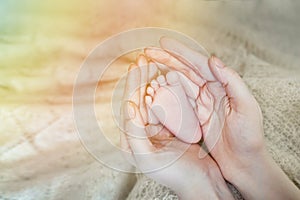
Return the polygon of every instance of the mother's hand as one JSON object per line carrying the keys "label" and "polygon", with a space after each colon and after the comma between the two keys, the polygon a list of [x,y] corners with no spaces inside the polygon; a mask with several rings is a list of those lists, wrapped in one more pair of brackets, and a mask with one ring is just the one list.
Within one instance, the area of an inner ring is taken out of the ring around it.
{"label": "mother's hand", "polygon": [[[160,42],[162,49],[156,48],[147,48],[144,53],[154,61],[165,64],[171,69],[181,72],[199,86],[199,94],[196,103],[197,106],[195,111],[198,115],[202,128],[204,141],[209,151],[218,164],[225,178],[230,181],[238,177],[242,171],[252,167],[264,156],[266,151],[264,146],[263,137],[262,115],[258,104],[245,84],[237,73],[223,64],[218,58],[212,57],[209,59],[205,56],[188,48],[182,44],[174,40],[167,38],[162,38]],[[202,151],[199,156],[204,157],[205,153]]]}
{"label": "mother's hand", "polygon": [[237,73],[224,65],[217,57],[208,58],[188,48],[176,41],[164,37],[160,42],[164,50],[154,49],[149,49],[144,52],[155,61],[166,64],[171,68],[182,72],[200,87],[199,96],[196,100],[197,109],[196,110],[199,116],[199,120],[202,124],[204,141],[214,159],[215,159],[223,174],[226,179],[237,187],[246,199],[299,199],[300,195],[300,191],[288,178],[267,152],[263,140],[263,133],[262,116],[260,108],[257,102],[245,84]]}
{"label": "mother's hand", "polygon": [[[126,155],[130,162],[136,166],[141,171],[151,178],[162,184],[167,186],[172,189],[181,197],[185,199],[197,199],[201,196],[204,199],[215,199],[222,196],[222,198],[231,199],[232,197],[218,168],[216,164],[210,156],[200,160],[198,158],[198,153],[200,150],[200,146],[195,144],[191,145],[183,142],[174,137],[170,138],[165,136],[171,135],[166,128],[162,127],[158,128],[148,124],[141,112],[142,105],[144,102],[143,98],[145,90],[141,82],[141,74],[148,70],[143,71],[144,66],[138,66],[134,64],[130,68],[127,78],[124,95],[124,102],[122,107],[123,127],[124,132],[121,133],[121,145]],[[146,63],[142,55],[137,62],[149,67],[149,63]],[[155,143],[151,143],[150,136],[155,139]],[[158,135],[154,136],[158,131]]]}

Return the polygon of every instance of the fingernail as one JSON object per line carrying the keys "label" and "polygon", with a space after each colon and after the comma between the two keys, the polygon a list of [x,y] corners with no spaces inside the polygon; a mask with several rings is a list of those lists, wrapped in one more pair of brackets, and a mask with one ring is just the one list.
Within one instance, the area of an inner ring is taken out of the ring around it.
{"label": "fingernail", "polygon": [[214,56],[212,58],[214,62],[215,65],[219,68],[224,68],[225,66],[223,62],[218,58]]}
{"label": "fingernail", "polygon": [[128,68],[128,71],[131,71],[132,69],[137,67],[136,64],[132,63],[131,63]]}
{"label": "fingernail", "polygon": [[128,101],[127,104],[127,110],[128,118],[130,119],[134,119],[135,117],[135,113],[134,104],[132,102]]}
{"label": "fingernail", "polygon": [[142,67],[147,65],[147,61],[144,55],[142,54],[141,54],[137,57],[136,61],[139,67]]}

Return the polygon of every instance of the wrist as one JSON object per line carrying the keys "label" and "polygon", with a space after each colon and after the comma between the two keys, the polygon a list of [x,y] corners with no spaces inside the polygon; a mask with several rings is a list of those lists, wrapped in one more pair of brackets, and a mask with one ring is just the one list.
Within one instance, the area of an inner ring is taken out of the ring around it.
{"label": "wrist", "polygon": [[229,180],[242,194],[246,199],[255,199],[256,193],[259,193],[259,190],[264,191],[264,186],[269,184],[267,183],[268,179],[267,177],[271,175],[266,175],[266,173],[273,174],[273,165],[267,155],[259,155],[255,160],[249,161],[253,164],[246,166],[247,167],[241,169],[237,169],[233,176],[231,180]]}
{"label": "wrist", "polygon": [[241,193],[245,199],[295,199],[300,193],[298,189],[288,178],[280,168],[271,157],[268,153],[264,153],[255,160],[251,162],[254,164],[243,170],[238,171],[238,172],[232,181],[232,183]]}
{"label": "wrist", "polygon": [[[178,193],[178,196],[180,200],[190,200],[209,199],[213,199],[217,200],[226,199],[233,199],[233,198],[228,188],[226,189],[229,191],[224,191],[224,189],[222,187],[218,188],[214,188],[217,186],[206,185],[205,188],[196,188],[192,189],[188,192],[184,192]],[[228,196],[231,198],[226,198],[226,196]],[[201,193],[199,192],[200,190],[201,192]]]}
{"label": "wrist", "polygon": [[[199,176],[197,181],[201,184],[194,183],[192,182],[189,184],[190,186],[188,191],[184,190],[181,191],[178,195],[181,200],[186,200],[184,199],[190,200],[207,199],[211,199],[222,200],[220,199],[232,200],[234,199],[227,185],[218,168],[217,169],[219,170],[212,169],[208,171],[211,171],[207,173],[206,176]],[[201,193],[197,192],[201,190]]]}

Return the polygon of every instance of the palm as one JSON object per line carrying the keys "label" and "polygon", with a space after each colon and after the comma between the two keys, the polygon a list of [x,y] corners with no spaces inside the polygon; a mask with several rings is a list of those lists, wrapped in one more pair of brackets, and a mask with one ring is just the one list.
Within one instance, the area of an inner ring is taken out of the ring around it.
{"label": "palm", "polygon": [[[257,151],[263,151],[262,122],[261,111],[256,101],[238,75],[233,71],[226,68],[226,74],[231,77],[230,81],[234,80],[236,85],[231,85],[228,89],[228,80],[224,81],[219,69],[216,66],[212,67],[211,60],[201,54],[190,49],[178,42],[164,37],[160,42],[163,49],[167,50],[167,52],[161,49],[148,48],[145,52],[149,57],[157,62],[167,65],[170,69],[178,71],[182,73],[192,81],[199,86],[199,96],[196,100],[196,107],[195,112],[197,113],[202,129],[204,142],[210,153],[217,162],[224,176],[227,178],[231,176],[231,172],[242,167],[247,167],[249,160],[257,155]],[[204,151],[200,151],[199,155],[201,159],[208,154]]]}
{"label": "palm", "polygon": [[[217,166],[214,162],[211,157],[207,156],[204,160],[199,160],[197,154],[200,150],[200,146],[195,144],[194,145],[190,145],[183,142],[174,137],[172,141],[166,141],[160,140],[160,148],[155,148],[153,152],[141,156],[137,155],[135,157],[136,164],[141,172],[145,173],[151,178],[162,184],[167,186],[177,191],[191,184],[190,181],[194,179],[196,173],[197,175],[197,187],[200,188],[207,182],[205,180],[208,170],[217,170]],[[156,134],[154,133],[147,133],[150,134]],[[185,172],[183,173],[177,173],[179,172]],[[155,145],[158,146],[157,142]]]}
{"label": "palm", "polygon": [[[130,115],[128,107],[123,105],[122,112],[123,122],[124,120],[123,129],[129,134],[126,136],[122,133],[121,141],[122,147],[126,152],[131,151],[134,155],[128,156],[129,161],[136,166],[139,170],[160,183],[169,187],[176,191],[183,191],[189,193],[191,182],[193,180],[192,186],[193,185],[197,188],[202,188],[207,187],[208,177],[208,170],[213,172],[220,178],[221,174],[216,164],[211,157],[207,156],[204,160],[199,160],[197,154],[200,149],[199,145],[193,145],[182,142],[175,137],[169,137],[173,135],[161,124],[155,125],[147,124],[147,114],[142,115],[142,112],[146,113],[144,99],[139,97],[145,96],[145,90],[139,86],[143,84],[139,81],[143,78],[137,78],[138,75],[142,76],[144,72],[142,67],[135,66],[129,74],[128,73],[124,97],[124,101],[129,102],[134,106],[134,120]],[[195,174],[198,177],[195,179]]]}
{"label": "palm", "polygon": [[[245,168],[249,163],[245,162],[251,157],[257,155],[256,151],[260,151],[263,146],[261,131],[261,118],[257,118],[256,116],[261,116],[261,113],[257,103],[254,98],[244,103],[249,104],[250,109],[246,112],[240,112],[233,108],[232,102],[229,99],[225,89],[219,82],[211,82],[207,84],[207,88],[214,99],[213,103],[209,104],[203,104],[198,106],[205,106],[209,109],[213,108],[211,112],[216,114],[214,118],[212,113],[209,117],[208,115],[208,121],[204,124],[202,129],[203,131],[204,141],[211,154],[218,163],[225,177],[231,177],[230,171],[231,172],[236,170],[232,168]],[[260,127],[256,125],[260,123]]]}

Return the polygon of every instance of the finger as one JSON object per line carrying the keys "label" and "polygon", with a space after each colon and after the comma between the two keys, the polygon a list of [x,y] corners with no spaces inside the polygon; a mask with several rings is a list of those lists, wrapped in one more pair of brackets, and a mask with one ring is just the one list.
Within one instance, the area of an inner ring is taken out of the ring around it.
{"label": "finger", "polygon": [[148,64],[147,60],[144,55],[139,55],[136,62],[137,62],[137,64],[140,69],[140,89],[139,106],[140,112],[142,116],[144,122],[146,122],[148,121],[147,116],[147,111],[146,106],[144,100],[145,95],[146,91],[146,85],[148,81]]}
{"label": "finger", "polygon": [[[133,84],[129,84],[128,82],[132,82],[132,80],[131,80],[134,76],[133,77],[133,72],[128,72],[127,76],[126,77],[125,85],[124,89],[123,96],[120,109],[120,119],[119,123],[120,127],[120,142],[121,148],[127,151],[131,150],[130,149],[130,147],[127,141],[122,138],[123,135],[124,137],[125,125],[125,116],[124,116],[127,111],[125,111],[125,103],[130,100],[131,96],[132,98],[133,91],[135,91]],[[128,71],[135,67],[134,64],[132,64],[128,67]]]}
{"label": "finger", "polygon": [[121,110],[121,115],[120,127],[121,125],[120,134],[120,147],[122,152],[121,152],[124,157],[131,165],[136,166],[135,160],[132,153],[129,143],[128,143],[126,135],[124,131],[125,131],[125,124],[124,107],[123,109],[124,104],[123,103]]}
{"label": "finger", "polygon": [[230,103],[231,107],[235,109],[247,108],[251,107],[248,104],[253,102],[253,96],[244,82],[237,72],[230,68],[225,66],[222,61],[214,56],[212,56],[209,60],[209,66],[214,75],[218,81],[222,84],[225,89],[226,93],[230,100]]}
{"label": "finger", "polygon": [[150,61],[149,63],[148,78],[148,83],[152,82],[150,81],[152,80],[158,76],[158,70],[157,65],[153,62]]}
{"label": "finger", "polygon": [[139,105],[140,94],[139,90],[140,86],[140,69],[135,64],[131,64],[128,70],[128,72],[125,87],[123,99],[125,101],[131,101],[138,105]]}
{"label": "finger", "polygon": [[[204,79],[208,81],[215,81],[215,78],[209,68],[208,63],[208,55],[204,55],[199,52],[193,50],[189,48],[183,44],[173,39],[166,37],[162,37],[160,40],[160,44],[163,49],[167,51],[173,56],[188,66],[189,66],[193,68],[197,68],[199,72]],[[206,54],[208,53],[206,52],[202,52]]]}
{"label": "finger", "polygon": [[[195,111],[196,109],[197,116],[203,128],[210,118],[214,108],[214,100],[213,96],[209,93],[207,85],[205,85],[202,89],[201,87],[200,93],[198,97],[195,102],[196,106]],[[205,131],[202,132],[205,133]]]}
{"label": "finger", "polygon": [[131,118],[130,113],[132,116],[132,112],[131,114],[129,109],[128,111],[127,108],[126,104],[129,100],[129,102],[133,102],[137,104],[139,104],[139,96],[138,90],[140,83],[140,71],[138,67],[134,64],[131,64],[128,69],[128,72],[125,85],[123,98],[123,102],[121,106],[120,116],[120,123],[121,131],[120,142],[122,149],[126,150],[131,152],[129,144],[126,138],[124,138],[125,125],[125,121]]}
{"label": "finger", "polygon": [[126,118],[128,119],[125,121],[126,133],[127,140],[133,153],[133,154],[150,153],[155,151],[154,147],[148,138],[146,133],[144,124],[143,123],[142,117],[137,106],[133,103],[132,102],[128,102],[125,106],[125,110],[129,113],[124,115],[127,116],[131,119]]}
{"label": "finger", "polygon": [[137,58],[136,62],[138,66],[140,69],[140,83],[142,87],[146,84],[148,80],[147,81],[148,77],[148,62],[145,56],[143,55],[139,55]]}
{"label": "finger", "polygon": [[120,117],[120,145],[122,150],[129,152],[131,152],[130,146],[125,136],[125,132],[124,134],[125,128],[125,124],[124,107],[124,103],[121,108]]}
{"label": "finger", "polygon": [[197,74],[194,70],[196,70],[190,67],[189,67],[178,60],[170,54],[167,52],[159,48],[150,47],[145,49],[145,53],[148,57],[157,62],[168,66],[170,69],[178,71],[184,74],[185,75],[196,84],[200,86],[202,86],[204,85],[206,81],[201,78],[201,75]]}

